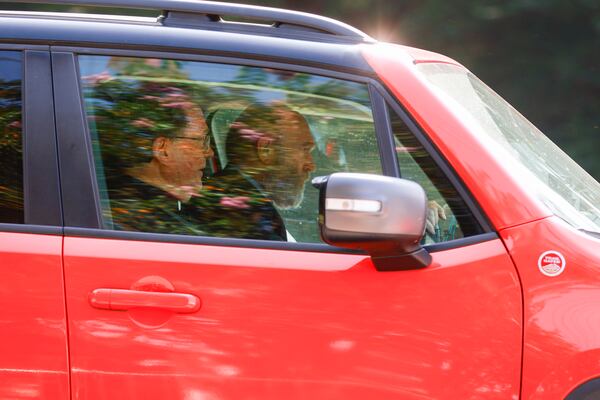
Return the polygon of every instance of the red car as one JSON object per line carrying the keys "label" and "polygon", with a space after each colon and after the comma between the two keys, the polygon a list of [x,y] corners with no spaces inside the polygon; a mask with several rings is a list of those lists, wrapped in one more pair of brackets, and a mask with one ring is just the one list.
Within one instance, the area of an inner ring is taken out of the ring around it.
{"label": "red car", "polygon": [[58,3],[161,10],[159,18],[39,12],[0,12],[0,261],[3,283],[0,292],[0,398],[5,399],[544,399],[600,399],[600,185],[501,98],[456,61],[432,52],[378,42],[344,23],[304,13],[235,4],[177,0],[53,1]]}

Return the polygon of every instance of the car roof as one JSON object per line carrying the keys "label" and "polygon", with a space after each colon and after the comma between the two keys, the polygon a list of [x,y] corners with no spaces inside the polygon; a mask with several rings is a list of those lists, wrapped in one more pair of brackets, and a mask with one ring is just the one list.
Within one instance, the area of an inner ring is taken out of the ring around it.
{"label": "car roof", "polygon": [[[373,71],[360,54],[361,46],[375,41],[362,32],[337,21],[307,14],[262,7],[235,5],[243,8],[234,9],[233,16],[241,15],[245,9],[267,13],[253,18],[260,21],[270,17],[271,13],[279,19],[278,12],[282,11],[284,22],[277,22],[270,25],[241,22],[230,22],[222,19],[214,20],[212,15],[169,10],[157,18],[90,14],[20,11],[0,11],[0,43],[23,44],[34,44],[75,47],[106,48],[194,53],[259,59],[335,69],[340,71],[372,75]],[[230,3],[168,1],[164,0],[145,0],[142,4],[170,6],[174,8],[182,3],[186,4],[224,7],[225,12],[230,13]],[[118,3],[110,0],[89,2],[53,0],[49,3],[83,3],[87,6],[102,3]],[[305,19],[309,21],[309,26],[295,25],[296,17],[301,25]],[[333,32],[323,31],[320,24],[326,28],[331,24]],[[128,4],[139,5],[135,0],[129,0]]]}

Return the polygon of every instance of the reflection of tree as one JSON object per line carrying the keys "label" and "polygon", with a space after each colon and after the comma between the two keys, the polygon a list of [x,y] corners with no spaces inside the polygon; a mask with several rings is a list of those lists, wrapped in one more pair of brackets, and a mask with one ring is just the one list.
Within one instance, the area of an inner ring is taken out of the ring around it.
{"label": "reflection of tree", "polygon": [[21,80],[0,80],[0,222],[23,223],[23,195],[22,172],[21,115]]}
{"label": "reflection of tree", "polygon": [[127,76],[127,75],[143,77],[157,77],[155,78],[168,77],[171,79],[183,79],[188,78],[182,69],[182,61],[150,58],[144,59],[140,59],[125,57],[111,57],[109,61],[108,66],[113,73],[119,75]]}
{"label": "reflection of tree", "polygon": [[357,90],[357,88],[361,86],[344,81],[336,80],[328,80],[314,89],[313,93],[317,94],[326,95],[335,98],[350,100],[364,105],[369,105],[368,91],[364,90]]}
{"label": "reflection of tree", "polygon": [[99,141],[105,167],[116,167],[115,162],[121,168],[129,167],[144,161],[149,161],[151,157],[152,138],[160,136],[168,136],[185,125],[185,116],[183,111],[190,103],[182,89],[177,87],[136,81],[115,79],[109,79],[94,85],[84,86],[84,90],[90,123],[93,132],[97,132],[97,140]]}
{"label": "reflection of tree", "polygon": [[264,86],[267,81],[268,76],[265,69],[252,67],[240,67],[238,74],[234,80],[234,82],[242,84],[252,84]]}
{"label": "reflection of tree", "polygon": [[344,100],[348,103],[352,102],[364,106],[369,107],[370,102],[368,91],[364,90],[364,85],[357,83],[297,72],[288,71],[265,68],[247,67],[240,67],[239,72],[232,82],[237,84],[254,85],[264,88],[270,88],[279,91],[290,92],[287,97],[292,96],[300,97],[305,96],[302,100],[306,101],[306,95],[317,95],[327,97],[330,102],[324,110],[331,112],[331,105],[335,106],[335,100]]}

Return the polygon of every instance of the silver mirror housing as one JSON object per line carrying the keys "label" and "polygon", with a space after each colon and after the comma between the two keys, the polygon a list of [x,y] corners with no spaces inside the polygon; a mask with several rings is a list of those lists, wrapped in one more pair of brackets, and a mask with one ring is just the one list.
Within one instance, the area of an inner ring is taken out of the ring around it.
{"label": "silver mirror housing", "polygon": [[413,181],[376,175],[351,173],[335,173],[328,176],[313,179],[313,185],[320,189],[319,222],[321,237],[327,243],[336,246],[367,251],[371,256],[378,270],[401,270],[425,267],[431,263],[431,256],[420,244],[425,230],[427,207],[427,197],[421,186]]}

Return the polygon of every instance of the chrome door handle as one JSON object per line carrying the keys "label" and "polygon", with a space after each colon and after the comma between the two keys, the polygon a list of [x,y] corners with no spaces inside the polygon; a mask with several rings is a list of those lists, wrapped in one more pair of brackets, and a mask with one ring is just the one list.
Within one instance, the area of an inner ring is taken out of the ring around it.
{"label": "chrome door handle", "polygon": [[120,289],[98,288],[91,292],[88,299],[90,304],[95,308],[111,310],[124,311],[136,308],[153,308],[171,311],[177,313],[193,313],[199,310],[201,306],[201,301],[197,296],[190,294],[167,292],[158,292]]}

